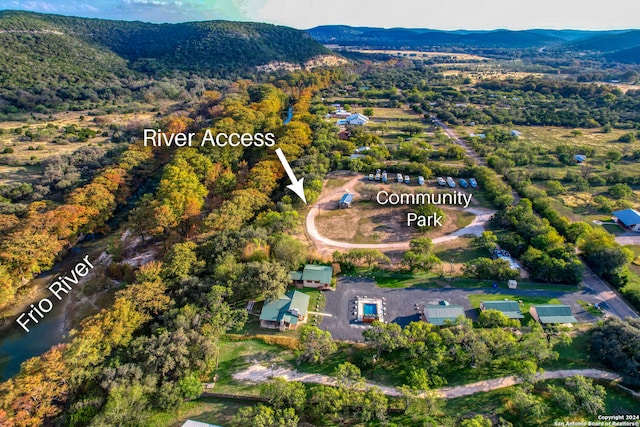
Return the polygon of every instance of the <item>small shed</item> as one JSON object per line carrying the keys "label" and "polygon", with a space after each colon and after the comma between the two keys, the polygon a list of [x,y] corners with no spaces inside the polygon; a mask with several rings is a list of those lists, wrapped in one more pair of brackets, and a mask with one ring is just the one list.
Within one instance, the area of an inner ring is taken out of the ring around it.
{"label": "small shed", "polygon": [[517,281],[515,280],[508,280],[508,288],[511,289],[517,289]]}
{"label": "small shed", "polygon": [[348,208],[350,207],[354,197],[354,195],[350,193],[345,193],[341,198],[339,201],[339,205],[341,209],[344,208]]}

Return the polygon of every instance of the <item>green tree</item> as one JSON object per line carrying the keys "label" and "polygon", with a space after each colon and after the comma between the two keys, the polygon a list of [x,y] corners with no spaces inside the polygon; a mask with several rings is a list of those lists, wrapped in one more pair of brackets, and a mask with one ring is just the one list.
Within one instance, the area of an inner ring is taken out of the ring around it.
{"label": "green tree", "polygon": [[496,310],[484,310],[479,313],[478,319],[478,324],[485,328],[512,327],[519,327],[519,322],[515,319],[509,319],[505,314],[500,311]]}
{"label": "green tree", "polygon": [[578,409],[583,411],[589,414],[594,415],[601,413],[605,410],[605,405],[606,391],[604,387],[600,385],[594,385],[592,379],[588,379],[582,376],[575,376],[566,380],[567,387],[576,400]]}
{"label": "green tree", "polygon": [[300,418],[295,414],[294,408],[289,408],[276,410],[262,404],[241,408],[232,419],[230,425],[233,427],[297,427]]}
{"label": "green tree", "polygon": [[276,243],[272,246],[271,251],[273,258],[291,270],[295,270],[307,259],[308,253],[307,247],[305,243],[288,235],[283,234],[277,237]]}
{"label": "green tree", "polygon": [[261,386],[260,393],[261,397],[267,398],[270,405],[277,409],[293,408],[297,413],[301,413],[306,403],[306,390],[302,383],[295,381],[289,381],[280,377],[275,377]]}
{"label": "green tree", "polygon": [[483,231],[481,235],[474,238],[473,243],[476,245],[485,249],[491,253],[496,249],[497,245],[498,238],[493,232],[489,231]]}
{"label": "green tree", "polygon": [[633,132],[631,132],[621,135],[618,140],[621,142],[630,143],[635,142],[637,139]]}
{"label": "green tree", "polygon": [[352,159],[349,164],[350,170],[357,173],[363,170],[365,166],[364,162],[361,159],[357,158],[356,159]]}
{"label": "green tree", "polygon": [[321,330],[315,326],[307,325],[303,325],[300,329],[300,345],[302,349],[300,359],[314,363],[321,363],[328,357],[337,351],[337,344],[333,342],[330,332]]}
{"label": "green tree", "polygon": [[193,242],[187,242],[183,243],[177,243],[171,246],[164,259],[163,269],[163,273],[168,279],[178,280],[190,275],[199,273],[205,265],[204,260],[198,260],[195,249],[196,250],[197,245]]}
{"label": "green tree", "polygon": [[614,162],[618,162],[622,157],[622,153],[620,151],[616,150],[608,150],[606,154],[606,158],[610,161],[616,163]]}
{"label": "green tree", "polygon": [[412,136],[423,132],[423,130],[422,126],[418,125],[406,125],[400,128],[400,130],[410,136]]}
{"label": "green tree", "polygon": [[555,405],[559,408],[564,412],[569,413],[573,413],[577,410],[576,399],[573,394],[563,387],[551,385],[547,387],[551,394],[551,398]]}
{"label": "green tree", "polygon": [[238,298],[262,296],[266,299],[274,299],[279,297],[285,292],[287,284],[291,281],[288,270],[281,264],[274,262],[261,262],[255,261],[245,264],[234,290],[234,297]]}
{"label": "green tree", "polygon": [[490,427],[493,425],[490,419],[488,419],[481,415],[477,415],[472,418],[468,418],[461,421],[458,425],[460,427]]}
{"label": "green tree", "polygon": [[365,342],[377,350],[378,354],[385,352],[390,352],[398,348],[403,347],[405,340],[400,325],[393,323],[383,323],[379,321],[373,321],[371,327],[366,329],[362,332]]}
{"label": "green tree", "polygon": [[562,194],[566,191],[564,187],[560,182],[561,181],[554,180],[550,180],[545,183],[547,194],[551,196],[555,195]]}
{"label": "green tree", "polygon": [[631,187],[624,183],[618,183],[613,185],[609,189],[609,194],[613,197],[617,199],[625,199],[630,197],[633,195],[633,191]]}
{"label": "green tree", "polygon": [[374,112],[373,108],[365,108],[363,111],[363,113],[364,115],[369,117],[370,118],[374,116]]}
{"label": "green tree", "polygon": [[406,252],[403,256],[404,263],[409,266],[411,271],[430,271],[435,266],[441,263],[441,261],[433,252],[433,244],[431,239],[421,237],[421,238],[412,239],[410,243],[410,250]]}
{"label": "green tree", "polygon": [[370,269],[375,264],[382,262],[390,262],[389,258],[377,249],[354,249],[349,251],[348,256],[351,260],[358,260],[363,262],[367,264],[367,268]]}
{"label": "green tree", "polygon": [[333,374],[339,386],[351,391],[363,391],[365,384],[364,378],[362,377],[360,369],[355,365],[349,362],[344,362],[337,366]]}
{"label": "green tree", "polygon": [[465,263],[464,271],[466,276],[478,279],[503,280],[515,279],[520,276],[518,270],[512,269],[509,262],[503,259],[493,259],[481,257],[473,260],[466,264]]}
{"label": "green tree", "polygon": [[385,421],[387,417],[388,405],[388,399],[379,388],[375,387],[367,389],[362,398],[360,416],[361,421],[365,422],[369,422],[373,420]]}

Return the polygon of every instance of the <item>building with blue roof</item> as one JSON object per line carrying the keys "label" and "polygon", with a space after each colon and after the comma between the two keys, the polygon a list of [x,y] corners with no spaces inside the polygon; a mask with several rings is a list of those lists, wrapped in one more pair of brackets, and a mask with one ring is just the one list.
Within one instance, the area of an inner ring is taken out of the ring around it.
{"label": "building with blue roof", "polygon": [[636,232],[640,232],[640,213],[634,209],[627,209],[618,211],[612,213],[616,222],[624,228]]}
{"label": "building with blue roof", "polygon": [[350,193],[346,193],[340,198],[339,203],[340,208],[348,208],[350,207],[354,197],[354,195]]}

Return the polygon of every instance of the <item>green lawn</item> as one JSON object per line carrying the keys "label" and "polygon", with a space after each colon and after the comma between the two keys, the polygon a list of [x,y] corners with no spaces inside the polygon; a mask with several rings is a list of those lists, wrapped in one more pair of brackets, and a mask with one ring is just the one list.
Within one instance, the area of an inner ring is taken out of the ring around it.
{"label": "green lawn", "polygon": [[481,257],[488,257],[490,256],[489,252],[484,249],[472,245],[472,238],[459,238],[452,241],[442,243],[435,246],[434,251],[437,256],[445,263],[453,262],[454,263],[466,263],[474,259]]}
{"label": "green lawn", "polygon": [[374,279],[378,287],[385,288],[402,288],[425,284],[432,282],[433,279],[438,276],[436,273],[418,273],[406,272],[390,271],[374,270],[365,275]]}
{"label": "green lawn", "polygon": [[232,418],[241,408],[252,405],[253,403],[229,399],[225,399],[210,397],[204,397],[192,402],[188,402],[176,409],[170,412],[164,412],[156,414],[149,420],[149,425],[161,427],[181,427],[187,419],[218,425],[228,425]]}
{"label": "green lawn", "polygon": [[257,363],[264,362],[271,364],[280,364],[289,365],[294,358],[293,352],[281,347],[267,344],[258,340],[228,341],[222,340],[220,344],[217,375],[218,373],[218,380],[213,391],[221,393],[229,393],[245,395],[253,395],[258,394],[259,386],[251,384],[237,382],[232,377],[233,373],[244,369]]}
{"label": "green lawn", "polygon": [[589,343],[591,339],[591,330],[577,330],[571,334],[572,340],[571,345],[556,345],[553,350],[559,353],[558,359],[545,361],[542,366],[545,370],[574,369],[599,368],[604,368],[598,362],[591,360],[589,347]]}
{"label": "green lawn", "polygon": [[577,300],[577,303],[581,306],[589,313],[595,316],[599,317],[603,315],[603,312],[595,307],[590,303],[586,301],[582,300]]}

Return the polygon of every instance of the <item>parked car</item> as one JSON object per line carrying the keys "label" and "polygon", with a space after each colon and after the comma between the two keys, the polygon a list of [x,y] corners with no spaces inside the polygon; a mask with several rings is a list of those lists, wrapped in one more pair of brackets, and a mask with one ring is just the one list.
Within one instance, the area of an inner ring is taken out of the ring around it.
{"label": "parked car", "polygon": [[446,180],[447,185],[451,188],[454,188],[456,186],[455,182],[452,177],[447,177]]}
{"label": "parked car", "polygon": [[470,177],[469,182],[472,188],[477,188],[477,182],[475,178],[471,178]]}
{"label": "parked car", "polygon": [[446,185],[446,181],[441,177],[437,177],[437,181],[439,185],[444,186]]}
{"label": "parked car", "polygon": [[372,173],[371,172],[368,176],[368,180],[371,181],[375,180],[374,179],[374,174]]}
{"label": "parked car", "polygon": [[469,186],[468,182],[464,179],[460,179],[459,182],[461,187],[463,188],[467,188]]}
{"label": "parked car", "polygon": [[397,181],[398,183],[402,183],[403,181],[403,175],[399,173],[397,175]]}
{"label": "parked car", "polygon": [[410,177],[408,175],[404,175],[404,183],[406,184],[410,184]]}
{"label": "parked car", "polygon": [[423,176],[419,176],[418,179],[418,184],[420,185],[424,185],[425,181]]}

